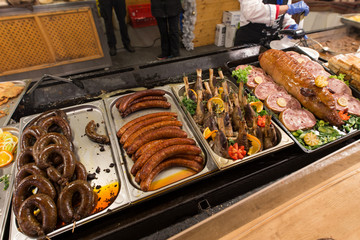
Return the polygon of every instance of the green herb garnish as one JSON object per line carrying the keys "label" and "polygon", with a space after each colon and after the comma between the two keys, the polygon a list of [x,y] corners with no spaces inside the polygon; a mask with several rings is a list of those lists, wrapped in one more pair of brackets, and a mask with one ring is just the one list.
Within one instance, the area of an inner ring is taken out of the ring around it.
{"label": "green herb garnish", "polygon": [[184,96],[182,100],[183,105],[185,106],[188,111],[192,116],[196,113],[196,109],[197,105],[194,101],[190,99],[185,96]]}
{"label": "green herb garnish", "polygon": [[341,73],[337,76],[338,75],[332,75],[328,77],[331,78],[335,78],[342,81],[347,85],[349,86],[349,81],[348,80],[344,80],[344,79],[346,75]]}
{"label": "green herb garnish", "polygon": [[7,190],[9,186],[9,174],[5,174],[4,176],[0,177],[0,183],[2,182],[4,183],[4,187],[3,190]]}
{"label": "green herb garnish", "polygon": [[240,69],[232,71],[232,76],[237,78],[237,83],[238,83],[242,82],[246,84],[248,80],[247,76],[250,74],[250,70],[253,68],[249,65],[243,69]]}

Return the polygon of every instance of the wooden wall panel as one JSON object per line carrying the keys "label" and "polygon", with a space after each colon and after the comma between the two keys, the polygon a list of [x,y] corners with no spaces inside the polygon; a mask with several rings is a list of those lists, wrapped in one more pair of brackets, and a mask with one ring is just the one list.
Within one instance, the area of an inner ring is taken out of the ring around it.
{"label": "wooden wall panel", "polygon": [[194,35],[195,33],[195,38],[193,42],[195,47],[214,44],[215,36],[216,24],[222,23],[222,19],[223,11],[235,11],[240,9],[240,4],[238,0],[226,0],[222,1],[216,0],[196,0],[197,8],[197,18],[195,26]]}

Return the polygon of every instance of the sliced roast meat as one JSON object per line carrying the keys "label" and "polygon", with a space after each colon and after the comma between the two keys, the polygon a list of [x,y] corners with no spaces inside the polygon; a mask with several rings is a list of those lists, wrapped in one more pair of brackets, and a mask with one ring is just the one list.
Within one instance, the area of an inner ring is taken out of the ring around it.
{"label": "sliced roast meat", "polygon": [[289,52],[285,52],[289,55],[296,60],[301,64],[305,64],[307,62],[312,60],[307,56],[302,54],[301,54],[291,51]]}
{"label": "sliced roast meat", "polygon": [[330,74],[326,72],[322,66],[318,63],[314,61],[310,60],[311,61],[304,62],[303,65],[314,77],[321,75],[328,77],[330,76]]}
{"label": "sliced roast meat", "polygon": [[264,82],[274,82],[270,76],[269,76],[265,73],[258,71],[254,71],[256,72],[252,72],[249,76],[248,74],[248,80],[246,84],[250,89],[252,89],[256,87],[260,84]]}
{"label": "sliced roast meat", "polygon": [[286,90],[281,86],[273,82],[263,82],[256,87],[254,91],[255,96],[261,100],[264,100],[270,95],[277,92],[282,92],[286,93]]}
{"label": "sliced roast meat", "polygon": [[337,110],[341,111],[347,109],[347,112],[354,115],[360,116],[360,101],[354,97],[350,95],[344,94],[340,95],[338,94],[334,94],[336,109]]}
{"label": "sliced roast meat", "polygon": [[342,94],[352,95],[352,92],[349,86],[348,86],[342,81],[338,79],[334,78],[328,78],[328,85],[327,87],[333,92],[336,94],[337,94],[344,95]]}
{"label": "sliced roast meat", "polygon": [[274,112],[279,113],[289,108],[296,109],[300,109],[301,105],[299,101],[290,95],[286,93],[282,92],[275,92],[267,97],[265,101],[265,105]]}
{"label": "sliced roast meat", "polygon": [[311,128],[316,124],[316,120],[313,114],[310,112],[304,109],[286,109],[285,111],[281,112],[279,117],[284,126],[290,131],[294,131],[302,129],[307,129]]}

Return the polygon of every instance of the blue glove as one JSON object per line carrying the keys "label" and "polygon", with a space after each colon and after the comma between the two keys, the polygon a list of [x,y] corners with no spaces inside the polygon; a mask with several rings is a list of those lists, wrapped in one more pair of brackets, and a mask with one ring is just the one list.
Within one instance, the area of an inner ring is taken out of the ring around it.
{"label": "blue glove", "polygon": [[[297,30],[298,28],[298,24],[293,24],[289,26],[285,29]],[[307,35],[304,35],[304,39],[307,40],[308,39]],[[291,40],[292,38],[288,36]]]}
{"label": "blue glove", "polygon": [[287,13],[291,15],[297,14],[300,13],[305,12],[305,16],[307,16],[309,13],[309,8],[307,4],[303,1],[301,1],[290,5],[288,5],[288,8]]}

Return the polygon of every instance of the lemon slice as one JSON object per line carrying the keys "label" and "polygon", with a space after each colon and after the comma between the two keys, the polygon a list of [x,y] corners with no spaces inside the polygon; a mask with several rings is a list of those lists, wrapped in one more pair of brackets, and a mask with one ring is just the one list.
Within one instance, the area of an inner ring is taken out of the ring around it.
{"label": "lemon slice", "polygon": [[263,82],[263,78],[260,76],[256,76],[254,79],[254,80],[257,84],[261,84]]}
{"label": "lemon slice", "polygon": [[12,162],[13,160],[13,155],[9,152],[5,150],[1,150],[3,151],[0,151],[0,167],[2,167],[6,166]]}
{"label": "lemon slice", "polygon": [[248,155],[252,155],[260,151],[261,149],[261,144],[260,140],[256,137],[252,135],[248,134],[247,135],[247,139],[251,141],[252,146],[250,148],[248,152]]}
{"label": "lemon slice", "polygon": [[263,109],[263,103],[260,101],[256,101],[258,102],[251,102],[250,105],[251,106],[253,107],[254,105],[256,108],[256,112],[261,112]]}
{"label": "lemon slice", "polygon": [[317,135],[311,132],[307,133],[306,133],[304,137],[304,141],[307,145],[311,146],[315,146],[319,144],[319,140],[317,136],[315,136]]}
{"label": "lemon slice", "polygon": [[277,104],[281,107],[286,107],[287,103],[286,99],[284,98],[278,98],[277,100]]}
{"label": "lemon slice", "polygon": [[204,131],[203,133],[203,137],[206,139],[207,139],[211,136],[213,140],[215,138],[217,130],[215,130],[211,131],[208,126]]}
{"label": "lemon slice", "polygon": [[224,103],[222,99],[218,97],[214,97],[208,100],[212,103],[211,104],[215,105],[216,110],[214,110],[218,113],[219,113],[223,112],[225,108],[224,107]]}
{"label": "lemon slice", "polygon": [[344,97],[339,97],[337,101],[340,106],[346,107],[348,104],[348,100]]}
{"label": "lemon slice", "polygon": [[322,75],[320,75],[316,77],[315,80],[315,84],[316,86],[321,88],[327,86],[328,84],[327,77]]}

